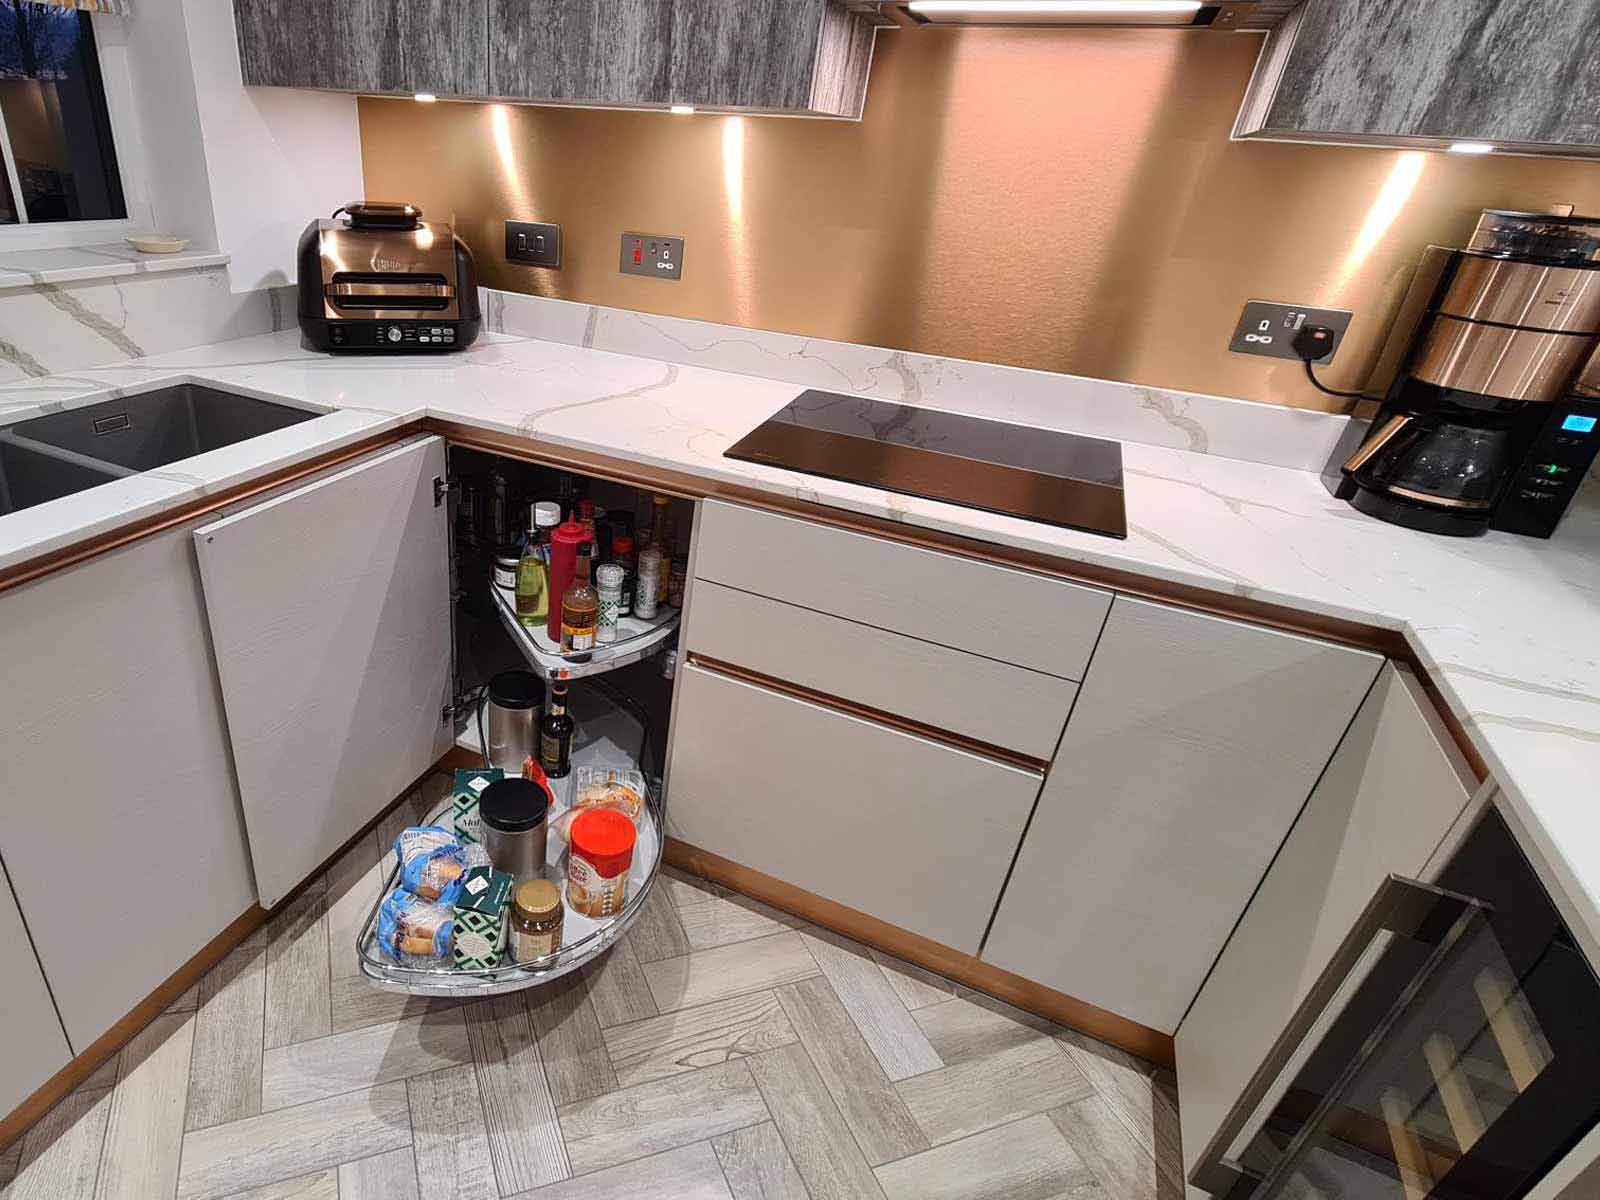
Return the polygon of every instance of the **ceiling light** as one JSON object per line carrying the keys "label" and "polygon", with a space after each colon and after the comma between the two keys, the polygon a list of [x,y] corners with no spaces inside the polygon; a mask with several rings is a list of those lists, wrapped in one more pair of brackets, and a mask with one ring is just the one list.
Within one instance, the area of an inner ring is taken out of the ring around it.
{"label": "ceiling light", "polygon": [[693,115],[696,111],[695,107],[691,105],[676,104],[671,106],[669,111],[675,115]]}
{"label": "ceiling light", "polygon": [[414,94],[414,101],[425,103],[434,103],[437,99],[435,94],[428,92],[418,92]]}
{"label": "ceiling light", "polygon": [[1493,144],[1478,142],[1465,141],[1452,143],[1448,148],[1450,153],[1469,155],[1484,155],[1492,153],[1496,148]]}
{"label": "ceiling light", "polygon": [[909,12],[933,24],[1026,24],[1035,23],[1082,24],[1135,24],[1190,25],[1203,6],[1200,0],[912,0],[906,6]]}

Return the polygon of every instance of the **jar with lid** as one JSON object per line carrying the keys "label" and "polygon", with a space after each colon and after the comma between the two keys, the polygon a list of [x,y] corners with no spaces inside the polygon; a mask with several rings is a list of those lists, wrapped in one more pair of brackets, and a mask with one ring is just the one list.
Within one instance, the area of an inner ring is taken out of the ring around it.
{"label": "jar with lid", "polygon": [[634,551],[634,540],[630,534],[620,533],[613,539],[613,562],[622,568],[624,572],[618,611],[619,617],[632,616],[632,603],[636,570],[636,561]]}
{"label": "jar with lid", "polygon": [[624,907],[637,834],[632,820],[624,813],[612,808],[589,808],[580,813],[571,825],[568,866],[567,901],[576,912],[595,918],[613,917]]}
{"label": "jar with lid", "polygon": [[598,644],[608,644],[617,641],[624,574],[624,569],[617,563],[602,564],[596,571],[598,606],[595,639]]}
{"label": "jar with lid", "polygon": [[511,876],[519,883],[542,876],[546,859],[548,795],[535,781],[513,776],[490,783],[479,798],[479,810],[484,846],[495,869]]}
{"label": "jar with lid", "polygon": [[493,579],[495,587],[515,592],[521,559],[517,554],[497,554],[493,561]]}
{"label": "jar with lid", "polygon": [[652,544],[640,552],[633,604],[634,615],[647,620],[655,618],[658,610],[658,594],[665,565],[663,556],[658,548]]}
{"label": "jar with lid", "polygon": [[560,949],[563,939],[564,913],[561,890],[555,883],[543,878],[526,881],[514,891],[509,934],[509,945],[512,961],[526,963],[551,956]]}

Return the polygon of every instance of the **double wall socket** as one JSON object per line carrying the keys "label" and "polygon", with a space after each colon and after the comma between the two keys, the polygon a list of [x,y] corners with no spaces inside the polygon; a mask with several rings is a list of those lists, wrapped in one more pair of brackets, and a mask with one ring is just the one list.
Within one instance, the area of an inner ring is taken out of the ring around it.
{"label": "double wall socket", "polygon": [[625,232],[621,239],[620,268],[621,273],[675,281],[681,279],[685,244],[682,237]]}
{"label": "double wall socket", "polygon": [[1329,310],[1271,302],[1251,300],[1247,302],[1229,345],[1231,352],[1294,360],[1301,358],[1292,346],[1293,335],[1305,324],[1325,325],[1333,331],[1331,346],[1319,363],[1326,364],[1334,358],[1352,318],[1352,312],[1345,310]]}
{"label": "double wall socket", "polygon": [[555,224],[508,221],[505,224],[505,256],[508,261],[527,265],[557,268],[562,267],[562,248],[561,227]]}

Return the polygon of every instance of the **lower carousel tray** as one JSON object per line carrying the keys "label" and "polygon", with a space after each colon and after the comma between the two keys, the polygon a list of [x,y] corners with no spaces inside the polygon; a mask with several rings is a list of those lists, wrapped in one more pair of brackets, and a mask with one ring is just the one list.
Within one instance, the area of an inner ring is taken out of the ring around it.
{"label": "lower carousel tray", "polygon": [[[534,987],[571,972],[606,951],[636,919],[656,881],[660,865],[665,806],[652,788],[638,825],[638,834],[626,901],[620,913],[598,921],[565,906],[562,947],[554,954],[532,963],[507,965],[480,971],[457,970],[451,967],[413,967],[396,962],[380,948],[377,937],[378,913],[383,900],[398,884],[398,867],[390,873],[359,934],[354,947],[362,974],[380,990],[425,996],[467,998],[505,993]],[[578,715],[580,734],[573,751],[573,774],[551,782],[557,804],[549,819],[551,825],[569,807],[576,768],[586,765],[634,763],[640,732],[637,722],[619,708],[592,694],[586,695]],[[548,839],[545,877],[565,889],[567,847],[552,830]],[[450,827],[451,801],[447,796],[439,811],[428,815],[429,823]]]}

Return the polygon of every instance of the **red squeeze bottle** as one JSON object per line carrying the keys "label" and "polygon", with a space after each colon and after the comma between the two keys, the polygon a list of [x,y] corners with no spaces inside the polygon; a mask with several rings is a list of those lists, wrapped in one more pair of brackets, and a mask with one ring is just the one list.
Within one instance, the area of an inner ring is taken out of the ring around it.
{"label": "red squeeze bottle", "polygon": [[559,646],[561,641],[562,598],[573,580],[575,574],[577,547],[590,538],[583,525],[574,520],[569,519],[556,527],[551,536],[549,574],[549,607],[547,627],[547,635]]}

